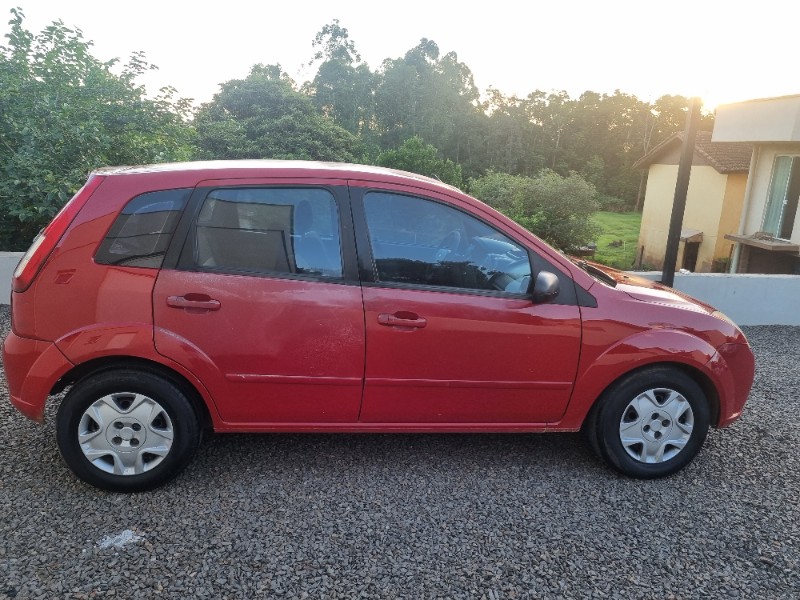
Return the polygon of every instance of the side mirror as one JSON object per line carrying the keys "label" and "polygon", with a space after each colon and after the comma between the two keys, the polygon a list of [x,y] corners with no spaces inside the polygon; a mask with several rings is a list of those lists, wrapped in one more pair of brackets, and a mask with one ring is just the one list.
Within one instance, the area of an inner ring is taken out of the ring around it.
{"label": "side mirror", "polygon": [[535,281],[532,287],[529,291],[533,302],[537,304],[549,302],[556,298],[560,291],[560,285],[558,277],[553,273],[546,271],[540,271],[537,276]]}

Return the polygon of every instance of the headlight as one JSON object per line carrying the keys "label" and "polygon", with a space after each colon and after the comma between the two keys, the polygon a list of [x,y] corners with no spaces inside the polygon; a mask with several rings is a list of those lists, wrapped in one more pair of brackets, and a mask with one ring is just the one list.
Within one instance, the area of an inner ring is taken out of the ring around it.
{"label": "headlight", "polygon": [[733,327],[738,335],[744,343],[748,343],[745,335],[742,331],[740,327],[731,319],[721,311],[716,310],[710,315],[716,318],[729,324]]}
{"label": "headlight", "polygon": [[712,316],[716,318],[726,322],[738,328],[738,327],[735,322],[722,312],[718,310],[715,310],[712,314]]}

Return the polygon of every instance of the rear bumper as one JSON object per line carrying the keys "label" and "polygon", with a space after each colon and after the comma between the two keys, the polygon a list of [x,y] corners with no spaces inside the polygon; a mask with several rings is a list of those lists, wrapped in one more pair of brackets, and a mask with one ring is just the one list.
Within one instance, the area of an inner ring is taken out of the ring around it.
{"label": "rear bumper", "polygon": [[3,363],[7,380],[10,400],[13,406],[28,418],[38,422],[43,422],[45,403],[55,383],[73,366],[53,343],[21,337],[12,332],[7,336],[3,345]]}

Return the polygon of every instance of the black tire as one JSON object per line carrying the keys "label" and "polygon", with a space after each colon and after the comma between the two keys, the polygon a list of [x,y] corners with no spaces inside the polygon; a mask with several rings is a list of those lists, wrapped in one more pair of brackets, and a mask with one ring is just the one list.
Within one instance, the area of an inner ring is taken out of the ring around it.
{"label": "black tire", "polygon": [[613,384],[600,398],[587,419],[585,431],[593,448],[611,467],[628,476],[643,479],[663,477],[676,473],[693,460],[705,441],[710,423],[710,411],[708,401],[701,387],[683,371],[673,367],[653,367],[632,373]]}
{"label": "black tire", "polygon": [[80,479],[102,489],[118,492],[138,492],[156,488],[176,476],[191,460],[201,441],[202,432],[197,414],[191,401],[176,385],[156,373],[125,368],[105,371],[86,377],[73,386],[58,409],[56,429],[58,447],[65,462]]}

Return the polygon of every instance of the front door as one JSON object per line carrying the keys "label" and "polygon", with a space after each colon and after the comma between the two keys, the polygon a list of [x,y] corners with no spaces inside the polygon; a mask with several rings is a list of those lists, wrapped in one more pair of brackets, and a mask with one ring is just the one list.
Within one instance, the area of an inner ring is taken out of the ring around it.
{"label": "front door", "polygon": [[[539,259],[522,245],[493,226],[440,199],[422,198],[397,192],[371,191],[353,194],[362,200],[357,204],[358,226],[367,228],[367,235],[358,237],[363,277],[375,279],[363,282],[367,351],[364,398],[361,414],[362,422],[462,424],[540,423],[556,421],[563,415],[572,389],[579,355],[581,329],[579,308],[568,292],[571,281],[562,274],[563,297],[550,304],[534,305],[526,293],[531,276],[531,258]],[[369,255],[369,266],[362,260]]]}

